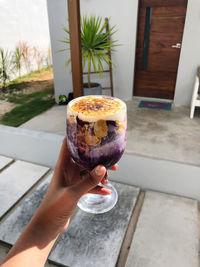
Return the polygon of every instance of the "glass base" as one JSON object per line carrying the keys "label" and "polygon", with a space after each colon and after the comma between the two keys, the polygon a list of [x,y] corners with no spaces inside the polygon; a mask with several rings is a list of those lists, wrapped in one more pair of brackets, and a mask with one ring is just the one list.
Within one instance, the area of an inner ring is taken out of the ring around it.
{"label": "glass base", "polygon": [[118,195],[116,189],[109,183],[108,185],[102,186],[113,191],[110,193],[112,194],[104,196],[106,195],[91,194],[87,194],[80,198],[79,203],[78,201],[78,206],[80,209],[89,213],[98,214],[104,213],[110,210],[114,207],[117,202],[118,198]]}

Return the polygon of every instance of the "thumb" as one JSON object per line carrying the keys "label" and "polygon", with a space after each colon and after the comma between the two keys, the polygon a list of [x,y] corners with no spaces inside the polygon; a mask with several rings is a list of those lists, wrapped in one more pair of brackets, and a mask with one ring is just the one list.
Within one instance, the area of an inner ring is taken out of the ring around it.
{"label": "thumb", "polygon": [[89,172],[85,175],[84,175],[82,180],[78,183],[70,187],[70,189],[75,195],[75,197],[79,198],[86,193],[97,186],[101,181],[104,177],[106,173],[106,168],[102,165],[98,165],[98,166],[94,168],[91,172]]}

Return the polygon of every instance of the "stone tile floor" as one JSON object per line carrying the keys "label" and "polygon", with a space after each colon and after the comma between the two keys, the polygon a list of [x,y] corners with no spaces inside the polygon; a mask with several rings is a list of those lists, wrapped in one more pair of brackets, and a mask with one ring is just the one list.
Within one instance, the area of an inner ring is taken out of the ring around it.
{"label": "stone tile floor", "polygon": [[[199,220],[198,201],[176,196],[150,191],[145,192],[135,187],[126,185],[119,183],[114,183],[119,195],[119,199],[117,205],[108,213],[98,215],[88,214],[78,209],[75,214],[68,229],[60,238],[51,253],[45,267],[55,266],[86,267],[92,266],[143,267],[199,267]],[[0,157],[0,186],[2,192],[6,186],[6,190],[12,190],[17,197],[11,201],[3,195],[5,201],[0,203],[0,209],[3,213],[0,222],[0,263],[8,251],[10,246],[14,243],[31,218],[42,199],[46,191],[53,172],[48,168],[25,162],[19,161],[13,161],[4,157]],[[1,181],[8,179],[9,183],[7,185]],[[31,177],[27,183],[26,179],[27,177]],[[13,187],[13,183],[19,185]]]}

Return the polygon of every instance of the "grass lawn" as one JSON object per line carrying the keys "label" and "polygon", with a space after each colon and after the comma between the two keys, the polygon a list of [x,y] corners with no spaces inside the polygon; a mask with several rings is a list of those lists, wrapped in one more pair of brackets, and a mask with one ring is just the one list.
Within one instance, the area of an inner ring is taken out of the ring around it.
{"label": "grass lawn", "polygon": [[7,125],[17,127],[29,120],[37,115],[53,106],[55,103],[55,101],[52,96],[53,96],[54,90],[52,89],[47,89],[45,90],[40,92],[36,92],[29,95],[14,96],[10,97],[11,102],[15,102],[13,103],[21,104],[20,105],[16,107],[9,112],[3,115],[0,122],[5,125]]}
{"label": "grass lawn", "polygon": [[[0,119],[0,123],[5,125],[17,127],[29,120],[37,115],[53,106],[55,104],[53,84],[52,82],[44,81],[47,77],[52,75],[52,68],[48,67],[40,70],[39,71],[35,71],[16,79],[8,83],[6,87],[5,93],[1,92],[2,97],[5,101],[13,103],[18,104],[18,106],[14,107],[11,111],[4,114]],[[27,84],[32,86],[33,90],[29,94],[29,89],[27,88]],[[27,89],[27,92],[25,94],[23,89]]]}

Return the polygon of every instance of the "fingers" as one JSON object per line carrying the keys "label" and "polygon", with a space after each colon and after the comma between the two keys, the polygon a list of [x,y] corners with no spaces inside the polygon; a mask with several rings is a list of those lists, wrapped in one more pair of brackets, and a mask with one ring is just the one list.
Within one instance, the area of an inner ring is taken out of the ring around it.
{"label": "fingers", "polygon": [[103,165],[99,165],[89,173],[85,175],[81,181],[70,187],[70,189],[77,198],[79,198],[84,194],[93,189],[101,182],[104,177],[106,173],[106,170],[104,166]]}
{"label": "fingers", "polygon": [[68,149],[67,144],[66,138],[64,138],[62,144],[59,155],[57,162],[56,166],[57,165],[61,164],[62,165],[65,161],[66,163],[66,159],[68,159],[70,157]]}
{"label": "fingers", "polygon": [[104,177],[102,181],[100,182],[104,185],[107,185],[108,184],[108,180]]}
{"label": "fingers", "polygon": [[[107,179],[108,175],[107,171],[102,181],[100,182],[104,185],[107,185],[108,183]],[[111,170],[116,171],[118,168],[119,167],[118,164],[113,165],[110,169]]]}
{"label": "fingers", "polygon": [[101,182],[103,185],[107,185],[108,183],[107,179],[108,175],[108,174],[107,170]]}
{"label": "fingers", "polygon": [[90,190],[88,193],[95,194],[103,195],[107,195],[111,194],[112,191],[111,190],[100,186],[96,186],[95,188]]}
{"label": "fingers", "polygon": [[114,165],[109,169],[115,171],[118,169],[119,165],[117,164]]}

